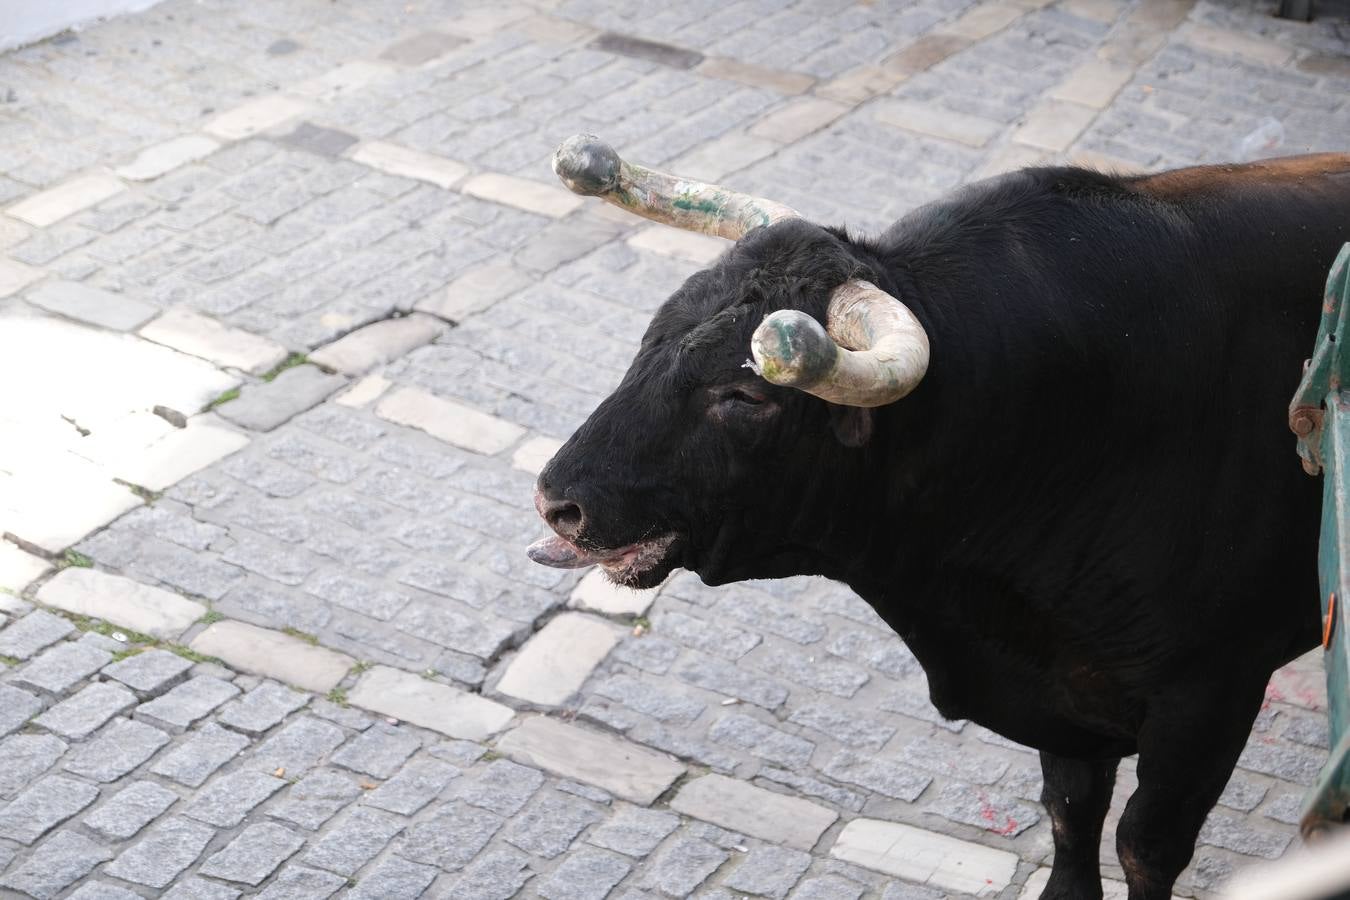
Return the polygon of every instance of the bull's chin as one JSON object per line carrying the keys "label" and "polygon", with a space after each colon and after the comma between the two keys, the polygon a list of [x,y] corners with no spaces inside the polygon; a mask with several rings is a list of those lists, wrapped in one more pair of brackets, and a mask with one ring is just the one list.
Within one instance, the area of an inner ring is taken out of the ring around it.
{"label": "bull's chin", "polygon": [[680,563],[680,534],[672,532],[665,535],[636,542],[619,548],[588,550],[557,536],[547,537],[532,544],[527,551],[531,559],[538,563],[558,568],[576,568],[598,564],[612,583],[635,589],[644,589],[658,586]]}

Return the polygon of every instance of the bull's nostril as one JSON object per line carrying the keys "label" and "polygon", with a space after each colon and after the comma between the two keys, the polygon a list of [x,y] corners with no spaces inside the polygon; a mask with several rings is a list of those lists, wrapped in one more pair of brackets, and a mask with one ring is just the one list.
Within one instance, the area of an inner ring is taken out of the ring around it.
{"label": "bull's nostril", "polygon": [[548,504],[544,512],[544,518],[553,530],[563,537],[570,539],[575,537],[580,530],[583,519],[583,514],[581,508],[573,502],[562,501]]}

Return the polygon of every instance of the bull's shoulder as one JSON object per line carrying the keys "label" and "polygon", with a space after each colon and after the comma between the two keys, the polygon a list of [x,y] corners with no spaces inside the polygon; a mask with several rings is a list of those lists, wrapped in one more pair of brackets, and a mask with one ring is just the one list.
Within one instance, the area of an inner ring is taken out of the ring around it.
{"label": "bull's shoulder", "polygon": [[1257,161],[1248,163],[1196,166],[1154,174],[1121,178],[1122,184],[1137,192],[1163,201],[1178,202],[1260,186],[1302,186],[1311,188],[1330,183],[1350,184],[1350,153],[1320,153]]}

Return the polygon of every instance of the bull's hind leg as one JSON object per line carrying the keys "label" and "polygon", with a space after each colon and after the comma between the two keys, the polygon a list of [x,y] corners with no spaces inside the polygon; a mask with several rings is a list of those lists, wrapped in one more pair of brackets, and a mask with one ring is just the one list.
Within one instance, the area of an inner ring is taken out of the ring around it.
{"label": "bull's hind leg", "polygon": [[1258,683],[1193,686],[1163,696],[1151,703],[1139,736],[1138,787],[1128,803],[1117,830],[1117,850],[1129,889],[1129,900],[1168,900],[1176,879],[1191,860],[1199,831],[1230,777],[1264,697],[1264,680]]}
{"label": "bull's hind leg", "polygon": [[1100,900],[1102,893],[1099,865],[1099,850],[1104,820],[1110,803],[1119,760],[1093,762],[1063,758],[1042,751],[1040,755],[1044,782],[1042,801],[1050,815],[1055,849],[1051,876],[1041,896],[1042,900]]}

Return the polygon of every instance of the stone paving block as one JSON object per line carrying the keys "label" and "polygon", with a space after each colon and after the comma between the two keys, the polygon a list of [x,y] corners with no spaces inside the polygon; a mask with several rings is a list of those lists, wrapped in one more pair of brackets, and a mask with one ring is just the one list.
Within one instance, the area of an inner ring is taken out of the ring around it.
{"label": "stone paving block", "polygon": [[627,243],[635,249],[644,250],[702,265],[710,265],[730,248],[726,241],[715,237],[688,232],[663,225],[654,225],[642,229],[628,239]]}
{"label": "stone paving block", "polygon": [[144,149],[131,162],[117,168],[113,171],[123,179],[134,181],[151,181],[185,165],[207,157],[221,147],[220,143],[204,135],[193,134],[180,136]]}
{"label": "stone paving block", "polygon": [[[670,163],[669,168],[680,173],[682,177],[714,183],[727,179],[734,173],[746,168],[778,152],[783,144],[766,136],[732,131],[697,146]],[[658,226],[666,231],[687,236],[690,240],[681,242],[673,237],[655,246],[656,252],[669,251],[669,255],[704,264],[716,258],[728,246],[717,238],[674,229],[667,226]],[[719,244],[722,248],[707,259],[713,248]],[[648,227],[643,232],[652,232],[654,228]]]}
{"label": "stone paving block", "polygon": [[250,439],[247,435],[223,426],[216,417],[203,415],[190,418],[186,428],[174,429],[146,449],[139,457],[120,466],[115,473],[124,481],[155,491],[163,491],[184,478],[235,452],[248,444]]}
{"label": "stone paving block", "polygon": [[1030,111],[1021,127],[1013,135],[1012,140],[1017,143],[1049,151],[1065,151],[1091,123],[1097,114],[1097,110],[1075,103],[1051,100],[1044,103]]}
{"label": "stone paving block", "polygon": [[346,876],[352,876],[376,856],[405,826],[404,819],[374,809],[358,808],[311,847],[300,859],[307,864]]}
{"label": "stone paving block", "polygon": [[1099,60],[1089,60],[1071,73],[1048,93],[1050,98],[1074,103],[1101,110],[1108,107],[1119,92],[1129,81],[1134,73],[1129,67],[1118,66]]}
{"label": "stone paving block", "polygon": [[[705,710],[706,704],[702,701],[641,678],[621,674],[611,676],[592,686],[592,690],[596,695],[619,702],[628,708],[668,724],[687,726],[693,724]],[[766,736],[758,733],[757,738]]]}
{"label": "stone paving block", "polygon": [[0,879],[0,886],[14,889],[38,900],[52,900],[69,886],[85,876],[97,865],[113,857],[113,851],[71,831],[61,831],[42,844],[30,855]]}
{"label": "stone paving block", "polygon": [[183,815],[201,822],[223,828],[232,827],[239,824],[257,806],[287,785],[281,778],[248,769],[238,769],[216,778],[194,796],[181,811]]}
{"label": "stone paving block", "polygon": [[[378,788],[367,795],[365,803],[370,806],[407,816],[412,815],[438,797],[452,781],[461,774],[461,769],[437,759],[416,759],[406,764],[391,778]],[[0,745],[0,758],[3,758],[3,747]]]}
{"label": "stone paving block", "polygon": [[0,258],[0,298],[8,297],[19,292],[29,285],[41,279],[45,273],[40,269],[9,259]]}
{"label": "stone paving block", "polygon": [[219,115],[206,124],[202,129],[210,135],[228,141],[244,139],[268,130],[287,121],[306,115],[311,107],[305,102],[279,94],[249,100]]}
{"label": "stone paving block", "polygon": [[353,705],[439,732],[448,736],[472,740],[484,740],[504,728],[515,714],[510,708],[478,696],[412,674],[384,666],[375,666],[362,675],[356,686],[349,693],[347,701]]}
{"label": "stone paving block", "polygon": [[140,900],[140,895],[122,888],[99,882],[86,881],[75,892],[68,895],[69,900]]}
{"label": "stone paving block", "polygon": [[194,876],[179,881],[167,892],[161,896],[166,900],[236,900],[242,893],[238,890],[215,882],[211,882]]}
{"label": "stone paving block", "polygon": [[151,648],[111,664],[103,669],[103,674],[117,680],[141,694],[150,695],[158,694],[178,683],[193,664],[190,660],[168,651],[156,648]]}
{"label": "stone paving block", "polygon": [[538,436],[530,438],[521,444],[512,455],[512,467],[533,475],[537,476],[562,446],[562,442],[553,438]]}
{"label": "stone paving block", "polygon": [[158,313],[158,308],[152,304],[125,295],[104,290],[80,283],[49,279],[27,293],[26,298],[30,303],[52,312],[96,326],[123,331],[134,331]]}
{"label": "stone paving block", "polygon": [[175,687],[166,693],[139,706],[134,717],[179,734],[227,701],[240,693],[240,689],[228,682],[211,676],[196,676]]}
{"label": "stone paving block", "polygon": [[972,41],[979,41],[1001,30],[1025,14],[1026,9],[1015,5],[994,2],[975,6],[955,21],[944,25],[941,30],[945,34],[951,34],[966,38]]}
{"label": "stone paving block", "polygon": [[1280,67],[1288,63],[1292,55],[1291,49],[1283,44],[1231,30],[1191,23],[1181,33],[1182,39],[1189,45],[1218,53],[1235,55],[1259,64],[1272,67]]}
{"label": "stone paving block", "polygon": [[255,895],[260,900],[320,900],[331,896],[348,883],[347,879],[332,873],[296,864],[291,864],[283,868],[277,876],[271,880],[266,888]]}
{"label": "stone paving block", "polygon": [[1241,854],[1269,859],[1278,859],[1283,855],[1293,839],[1293,835],[1287,833],[1255,828],[1248,824],[1245,818],[1212,810],[1201,830],[1198,840],[1202,844],[1219,847]]}
{"label": "stone paving block", "polygon": [[491,262],[467,270],[450,283],[445,289],[417,302],[414,306],[416,310],[459,323],[469,316],[487,309],[499,301],[533,284],[533,278],[518,267],[506,262]]}
{"label": "stone paving block", "polygon": [[220,727],[212,723],[208,723],[156,760],[150,771],[189,787],[198,787],[214,772],[235,757],[249,745],[249,740],[244,736]]}
{"label": "stone paving block", "polygon": [[0,591],[10,591],[17,595],[23,591],[27,586],[51,569],[51,565],[46,560],[22,550],[7,541],[0,539]]}
{"label": "stone paving block", "polygon": [[396,75],[398,70],[394,66],[365,60],[357,60],[344,63],[325,73],[292,86],[288,89],[290,94],[322,102],[329,102],[349,95],[365,87],[388,80]]}
{"label": "stone paving block", "polygon": [[774,844],[781,844],[801,850],[810,850],[823,833],[839,817],[834,811],[802,799],[776,793],[716,774],[710,774],[685,784],[671,802],[671,808],[678,812],[759,838]]}
{"label": "stone paving block", "polygon": [[[1051,871],[1050,867],[1040,867],[1029,876],[1018,896],[1018,900],[1034,900],[1039,897],[1047,885]],[[1103,900],[1128,900],[1128,887],[1124,882],[1102,878]]]}
{"label": "stone paving block", "polygon": [[139,332],[142,337],[185,353],[205,359],[219,366],[236,368],[254,374],[266,372],[282,362],[288,355],[287,348],[273,341],[224,324],[212,318],[185,308],[174,308],[165,312]]}
{"label": "stone paving block", "polygon": [[816,746],[809,741],[781,731],[747,716],[731,712],[719,718],[708,731],[709,738],[715,742],[747,752],[767,761],[793,769],[799,769],[808,765]]}
{"label": "stone paving block", "polygon": [[165,640],[174,640],[208,611],[206,606],[169,591],[91,568],[69,567],[60,572],[40,589],[37,595],[38,602],[75,614],[102,620]]}
{"label": "stone paving block", "polygon": [[271,774],[280,770],[286,777],[295,777],[313,768],[347,739],[347,733],[337,726],[308,715],[302,715],[295,718],[257,747],[248,764],[254,768]]}
{"label": "stone paving block", "polygon": [[151,781],[136,781],[124,787],[114,796],[83,819],[83,824],[105,838],[116,841],[125,840],[132,837],[148,824],[156,819],[179,799],[177,794]]}
{"label": "stone paving block", "polygon": [[737,82],[751,87],[762,88],[786,95],[802,94],[809,90],[816,81],[811,76],[796,72],[764,67],[743,62],[735,59],[713,57],[705,59],[694,68],[697,73],[706,77]]}
{"label": "stone paving block", "polygon": [[169,742],[170,737],[156,728],[127,719],[116,719],[103,729],[95,739],[80,746],[65,765],[65,770],[95,781],[107,783],[119,779],[151,757],[157,750]]}
{"label": "stone paving block", "polygon": [[198,871],[202,875],[255,886],[261,883],[287,859],[296,853],[305,842],[302,838],[280,825],[268,823],[251,825],[223,849],[208,858]]}
{"label": "stone paving block", "polygon": [[830,851],[832,857],[924,885],[970,894],[998,893],[1009,885],[1016,871],[1019,858],[1014,853],[990,848],[901,824],[870,819],[854,819],[845,826]]}
{"label": "stone paving block", "polygon": [[636,858],[645,858],[668,836],[680,825],[679,817],[666,812],[625,805],[600,827],[592,831],[586,839],[588,843]]}
{"label": "stone paving block", "polygon": [[494,173],[482,173],[471,178],[460,187],[461,192],[470,196],[552,218],[561,218],[581,208],[583,204],[582,198],[562,188],[519,177]]}
{"label": "stone paving block", "polygon": [[376,366],[398,359],[417,347],[430,342],[444,331],[444,325],[431,316],[414,313],[406,316],[379,321],[358,329],[310,354],[309,359],[318,365],[349,375],[361,375]]}
{"label": "stone paving block", "polygon": [[450,189],[463,180],[470,172],[470,168],[459,162],[385,141],[367,141],[362,143],[349,155],[352,160],[382,172],[397,176],[426,182],[442,188]]}
{"label": "stone paving block", "polygon": [[331,757],[331,763],[384,780],[393,776],[408,757],[422,746],[420,739],[409,730],[377,722],[348,743]]}
{"label": "stone paving block", "polygon": [[821,770],[824,774],[837,781],[854,784],[884,795],[909,802],[916,800],[933,780],[928,776],[892,762],[887,759],[864,756],[842,748]]}
{"label": "stone paving block", "polygon": [[587,45],[594,49],[644,60],[677,69],[692,69],[702,61],[703,55],[695,51],[612,32],[604,32]]}
{"label": "stone paving block", "polygon": [[45,711],[34,720],[36,724],[66,739],[82,739],[101,727],[105,722],[136,703],[136,698],[131,692],[120,686],[105,682],[94,682],[81,689],[78,693]]}
{"label": "stone paving block", "polygon": [[722,882],[726,887],[754,895],[779,898],[784,897],[806,871],[812,861],[810,854],[785,848],[771,847],[755,847]]}
{"label": "stone paving block", "polygon": [[253,735],[260,735],[281,722],[285,717],[306,705],[310,697],[284,685],[266,681],[249,691],[242,697],[227,704],[216,717],[219,722],[232,728]]}
{"label": "stone paving block", "polygon": [[519,765],[508,760],[496,760],[455,784],[454,796],[471,805],[489,810],[503,816],[509,816],[518,813],[543,784],[545,779],[543,773],[536,769]]}
{"label": "stone paving block", "polygon": [[118,854],[115,860],[103,870],[114,877],[155,888],[165,888],[201,855],[215,833],[213,829],[175,815],[152,828],[141,841]]}
{"label": "stone paving block", "polygon": [[803,880],[791,895],[792,900],[860,900],[865,889],[862,884],[834,875],[825,875]]}
{"label": "stone paving block", "polygon": [[406,66],[423,66],[436,60],[465,44],[466,40],[462,37],[435,30],[429,30],[408,37],[389,46],[380,55],[380,60]]}
{"label": "stone paving block", "polygon": [[620,638],[622,631],[613,625],[585,614],[568,612],[554,618],[530,639],[508,666],[496,687],[499,692],[540,706],[559,706],[578,691],[594,669],[608,654]]}
{"label": "stone paving block", "polygon": [[417,388],[399,387],[382,398],[376,408],[376,414],[388,421],[417,428],[451,444],[485,455],[493,455],[511,446],[525,434],[524,429],[498,418]]}
{"label": "stone paving block", "polygon": [[0,630],[0,655],[22,660],[30,659],[42,650],[74,631],[75,627],[70,621],[42,610],[35,610]]}
{"label": "stone paving block", "polygon": [[383,394],[392,383],[379,374],[372,374],[361,379],[334,398],[334,402],[342,406],[353,408],[363,408]]}
{"label": "stone paving block", "polygon": [[479,858],[464,868],[463,872],[454,880],[446,896],[458,900],[506,900],[517,895],[521,887],[535,874],[526,868],[531,861],[527,855],[511,849],[484,852]]}
{"label": "stone paving block", "polygon": [[503,834],[508,843],[537,857],[552,859],[565,852],[581,832],[604,818],[603,814],[580,800],[549,793],[542,798],[539,803],[514,819]]}
{"label": "stone paving block", "polygon": [[[192,649],[207,656],[219,657],[234,668],[275,679],[318,694],[326,694],[338,685],[357,662],[349,655],[313,645],[284,633],[244,622],[225,621],[214,623],[192,640]],[[240,711],[241,722],[251,717]]]}
{"label": "stone paving block", "polygon": [[649,805],[667,789],[685,770],[684,765],[618,738],[590,731],[541,716],[532,716],[498,741],[498,750],[507,757],[561,776],[597,786],[612,794],[642,805]]}
{"label": "stone paving block", "polygon": [[504,820],[494,813],[473,807],[460,801],[451,801],[439,807],[430,817],[424,818],[407,830],[395,845],[394,852],[399,856],[414,862],[437,866],[448,871],[457,870],[473,859],[501,827]]}
{"label": "stone paving block", "polygon": [[34,782],[0,810],[0,837],[29,845],[60,823],[80,812],[96,800],[99,794],[98,788],[85,782],[58,775],[51,775]]}
{"label": "stone paving block", "polygon": [[603,900],[617,884],[623,880],[631,870],[631,864],[622,857],[601,851],[584,849],[570,855],[551,873],[540,882],[536,889],[539,895],[547,900]]}
{"label": "stone paving block", "polygon": [[982,829],[1006,837],[1015,837],[1038,823],[1041,817],[1036,810],[1009,797],[980,788],[958,783],[948,783],[927,804],[927,810],[950,820]]}
{"label": "stone paving block", "polygon": [[801,97],[778,107],[751,126],[749,130],[750,135],[771,140],[783,144],[793,143],[829,125],[849,111],[849,106],[831,100],[813,97]]}
{"label": "stone paving block", "polygon": [[389,856],[360,878],[359,883],[346,895],[354,900],[418,900],[440,873],[437,868],[409,862],[396,856]]}
{"label": "stone paving block", "polygon": [[339,375],[328,374],[315,365],[300,365],[285,370],[270,382],[262,382],[248,385],[242,389],[240,397],[219,407],[216,414],[244,428],[256,431],[271,431],[303,412],[319,404],[346,384],[346,379]]}
{"label": "stone paving block", "polygon": [[346,807],[363,793],[357,782],[346,775],[324,770],[309,773],[291,787],[281,802],[273,805],[268,812],[270,816],[291,822],[312,831],[320,827],[340,810]]}
{"label": "stone paving block", "polygon": [[669,897],[687,897],[729,858],[730,854],[715,845],[696,838],[680,837],[660,851],[647,867],[639,886]]}
{"label": "stone paving block", "polygon": [[897,127],[913,132],[956,142],[973,147],[982,147],[1003,130],[1003,124],[968,114],[939,109],[925,104],[904,100],[879,101],[873,108],[875,120],[880,123]]}
{"label": "stone paving block", "polygon": [[690,684],[772,710],[782,705],[787,697],[787,691],[777,681],[745,671],[725,661],[704,655],[700,655],[689,659],[676,673],[680,679]]}
{"label": "stone paving block", "polygon": [[805,726],[835,739],[844,746],[879,751],[896,731],[894,727],[882,722],[869,720],[850,710],[828,703],[804,705],[795,709],[787,719],[792,723]]}
{"label": "stone paving block", "polygon": [[37,227],[45,228],[73,214],[89,208],[125,190],[126,186],[114,176],[104,173],[91,173],[70,180],[56,186],[32,195],[4,210],[10,216]]}
{"label": "stone paving block", "polygon": [[356,136],[340,130],[316,125],[302,121],[289,133],[278,138],[283,143],[324,156],[337,157],[359,140]]}
{"label": "stone paving block", "polygon": [[11,798],[52,766],[67,751],[67,743],[49,735],[12,735],[0,742],[0,798]]}

